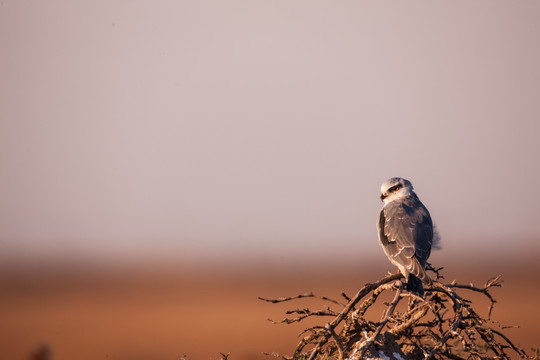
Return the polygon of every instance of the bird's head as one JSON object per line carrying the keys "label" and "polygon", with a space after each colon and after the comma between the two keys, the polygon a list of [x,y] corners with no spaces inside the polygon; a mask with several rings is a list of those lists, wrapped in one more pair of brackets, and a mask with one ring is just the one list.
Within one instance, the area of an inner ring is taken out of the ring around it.
{"label": "bird's head", "polygon": [[410,181],[399,177],[395,177],[385,181],[381,186],[381,194],[380,198],[385,204],[392,201],[410,194],[413,193],[413,187]]}

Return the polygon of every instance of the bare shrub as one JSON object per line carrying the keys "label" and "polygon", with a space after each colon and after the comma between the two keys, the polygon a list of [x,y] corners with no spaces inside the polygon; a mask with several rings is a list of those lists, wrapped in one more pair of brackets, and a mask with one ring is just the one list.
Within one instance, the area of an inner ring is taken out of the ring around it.
{"label": "bare shrub", "polygon": [[[496,302],[490,291],[494,288],[501,286],[500,276],[490,279],[482,287],[477,287],[472,284],[442,283],[441,269],[430,268],[437,277],[431,285],[426,285],[425,297],[421,297],[405,291],[401,273],[391,274],[375,282],[365,284],[352,299],[342,292],[345,303],[311,293],[301,294],[297,296],[273,299],[258,298],[271,303],[296,302],[306,298],[319,298],[329,305],[315,311],[305,307],[287,311],[287,317],[277,323],[291,324],[315,317],[331,317],[331,321],[307,328],[301,332],[302,338],[291,357],[273,354],[283,359],[303,360],[328,359],[454,359],[458,360],[473,359],[510,359],[514,357],[527,358],[525,351],[517,346],[502,332],[506,327],[491,319],[492,308]],[[480,294],[489,300],[487,316],[481,317],[473,307],[473,303],[464,296],[472,293]],[[391,303],[387,303],[382,318],[370,319],[374,315],[368,312],[378,300],[381,294],[387,292],[393,295]],[[333,310],[337,305],[341,311]]]}

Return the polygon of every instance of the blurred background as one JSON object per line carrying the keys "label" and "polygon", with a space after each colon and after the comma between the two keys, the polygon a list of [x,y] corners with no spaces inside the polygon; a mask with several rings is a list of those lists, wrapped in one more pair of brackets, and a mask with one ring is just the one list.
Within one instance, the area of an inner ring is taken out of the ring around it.
{"label": "blurred background", "polygon": [[507,285],[494,294],[500,301],[494,318],[521,327],[508,334],[526,349],[540,345],[538,316],[526,311],[540,295],[539,247],[540,103],[540,3],[535,1],[407,2],[161,1],[25,2],[5,0],[0,2],[0,237],[0,358],[25,359],[40,352],[53,359],[180,359],[219,359],[219,352],[231,353],[231,359],[265,358],[261,351],[291,353],[301,329],[272,326],[265,318],[281,316],[283,311],[258,301],[257,296],[276,297],[311,291],[337,297],[342,290],[353,293],[365,282],[376,280],[393,269],[378,245],[375,223],[382,204],[378,198],[380,183],[392,176],[410,179],[423,203],[428,207],[442,237],[442,250],[432,254],[431,262],[444,268],[447,279],[482,282],[501,273]]}

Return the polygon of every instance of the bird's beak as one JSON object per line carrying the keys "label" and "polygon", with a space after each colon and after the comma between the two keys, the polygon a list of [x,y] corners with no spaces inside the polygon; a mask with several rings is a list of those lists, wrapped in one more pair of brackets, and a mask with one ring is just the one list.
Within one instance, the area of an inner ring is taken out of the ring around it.
{"label": "bird's beak", "polygon": [[381,194],[380,197],[381,201],[382,201],[387,197],[383,194]]}

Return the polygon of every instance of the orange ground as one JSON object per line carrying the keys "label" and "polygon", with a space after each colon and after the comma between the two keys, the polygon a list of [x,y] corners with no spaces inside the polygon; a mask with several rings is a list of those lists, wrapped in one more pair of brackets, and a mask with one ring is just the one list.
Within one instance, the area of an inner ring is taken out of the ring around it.
{"label": "orange ground", "polygon": [[[266,318],[282,319],[286,308],[299,307],[304,304],[274,305],[259,301],[256,297],[281,297],[309,291],[337,298],[342,290],[352,296],[364,282],[381,278],[389,267],[381,267],[368,273],[363,268],[322,270],[296,269],[273,271],[266,269],[210,269],[202,273],[162,271],[145,271],[87,272],[79,270],[34,273],[4,272],[0,280],[0,359],[24,360],[43,343],[49,346],[55,360],[83,360],[110,359],[127,360],[152,359],[175,360],[186,354],[187,359],[220,359],[219,352],[231,352],[230,360],[273,359],[260,354],[264,351],[290,354],[297,342],[302,325],[272,325]],[[481,267],[474,269],[461,269],[452,276],[449,271],[444,272],[448,281],[456,278],[461,282],[473,281],[478,285],[493,275],[503,274],[505,286],[492,292],[499,302],[492,317],[506,325],[521,324],[521,329],[508,329],[504,332],[528,351],[531,347],[540,345],[540,318],[536,307],[540,298],[540,266],[530,263],[494,271]],[[487,309],[487,302],[479,302],[480,311]]]}

